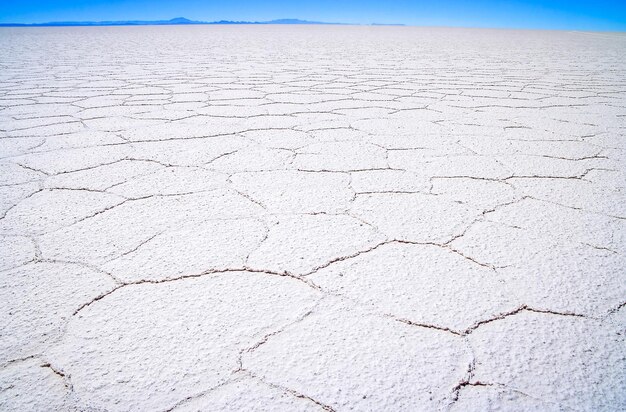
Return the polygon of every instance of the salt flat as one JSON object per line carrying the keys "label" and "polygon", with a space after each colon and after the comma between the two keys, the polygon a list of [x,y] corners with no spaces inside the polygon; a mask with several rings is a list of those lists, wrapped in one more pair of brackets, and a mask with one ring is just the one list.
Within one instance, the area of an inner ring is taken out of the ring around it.
{"label": "salt flat", "polygon": [[144,27],[1,29],[0,37],[0,410],[38,411],[347,410],[477,410],[606,411],[626,409],[626,34],[597,33],[333,26],[148,26]]}

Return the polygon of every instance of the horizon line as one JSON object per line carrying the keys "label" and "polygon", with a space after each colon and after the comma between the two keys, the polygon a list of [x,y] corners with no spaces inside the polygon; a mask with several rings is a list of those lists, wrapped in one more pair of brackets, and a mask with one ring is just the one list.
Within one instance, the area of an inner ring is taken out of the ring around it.
{"label": "horizon line", "polygon": [[354,23],[309,21],[296,18],[281,18],[264,21],[226,20],[204,21],[188,19],[184,17],[176,17],[168,20],[106,20],[92,21],[88,20],[80,21],[54,21],[38,23],[0,23],[0,28],[6,28],[10,27],[17,28],[56,27],[110,27],[133,26],[179,26],[186,25],[190,26],[197,25],[329,25],[352,26],[384,26],[407,27],[440,28],[446,28],[500,30],[555,31],[589,33],[626,33],[626,31],[614,30],[596,30],[574,29],[544,28],[499,26],[430,25],[415,25],[400,23]]}

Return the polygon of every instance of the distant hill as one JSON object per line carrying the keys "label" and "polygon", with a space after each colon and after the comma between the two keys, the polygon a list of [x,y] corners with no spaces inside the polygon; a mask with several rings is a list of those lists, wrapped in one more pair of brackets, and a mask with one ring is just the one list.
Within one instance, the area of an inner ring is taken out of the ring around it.
{"label": "distant hill", "polygon": [[139,20],[117,21],[87,21],[73,22],[69,21],[63,22],[32,23],[33,24],[11,23],[0,23],[0,27],[44,27],[67,26],[130,26],[153,25],[201,25],[256,24],[287,24],[298,25],[311,24],[315,25],[326,24],[345,24],[343,23],[333,23],[310,21],[295,19],[281,19],[259,22],[222,20],[213,22],[197,21],[192,20],[182,17],[177,17],[169,20],[161,20],[149,21]]}

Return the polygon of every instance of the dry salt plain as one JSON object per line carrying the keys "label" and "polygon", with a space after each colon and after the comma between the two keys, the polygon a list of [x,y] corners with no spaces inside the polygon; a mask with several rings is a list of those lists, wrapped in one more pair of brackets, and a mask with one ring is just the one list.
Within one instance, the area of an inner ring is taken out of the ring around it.
{"label": "dry salt plain", "polygon": [[189,26],[171,27],[6,29],[0,30],[0,410],[30,411],[425,410],[609,411],[626,409],[626,35],[593,33],[323,26]]}

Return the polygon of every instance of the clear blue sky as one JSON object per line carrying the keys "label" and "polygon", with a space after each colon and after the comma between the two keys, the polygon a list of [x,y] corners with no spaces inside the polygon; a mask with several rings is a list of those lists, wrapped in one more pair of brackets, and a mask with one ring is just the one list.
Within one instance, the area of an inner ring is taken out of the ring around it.
{"label": "clear blue sky", "polygon": [[196,20],[212,21],[221,19],[259,21],[281,18],[296,18],[308,20],[365,24],[372,23],[401,23],[409,25],[441,26],[538,28],[549,29],[626,31],[626,0],[616,1],[606,0],[586,1],[570,0],[530,0],[508,1],[482,0],[322,0],[313,1],[295,0],[180,0],[172,1],[136,0],[0,0],[0,22],[31,23],[55,21],[144,20],[168,19],[181,16]]}

